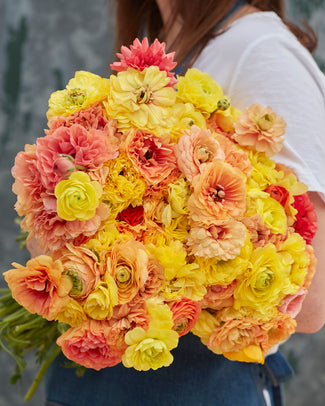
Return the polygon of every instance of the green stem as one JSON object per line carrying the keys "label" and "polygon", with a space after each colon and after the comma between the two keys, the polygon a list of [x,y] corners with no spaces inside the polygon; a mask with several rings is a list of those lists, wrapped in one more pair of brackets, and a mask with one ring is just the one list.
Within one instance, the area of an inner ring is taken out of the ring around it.
{"label": "green stem", "polygon": [[33,318],[32,320],[26,322],[26,323],[15,326],[15,327],[14,331],[16,335],[20,334],[26,330],[28,330],[38,325],[43,322],[43,319],[39,320],[41,319],[38,317],[37,318]]}
{"label": "green stem", "polygon": [[53,344],[48,353],[47,357],[41,366],[33,382],[25,396],[24,400],[27,402],[27,401],[31,399],[42,380],[47,370],[56,357],[58,356],[61,351],[61,348],[55,344]]}
{"label": "green stem", "polygon": [[12,297],[12,295],[10,291],[8,292],[1,292],[0,290],[0,293],[4,293],[3,296],[0,297],[0,302],[4,302],[11,299],[13,300]]}
{"label": "green stem", "polygon": [[10,323],[17,320],[22,317],[29,313],[27,311],[25,308],[22,308],[7,316],[0,322],[0,326],[6,324]]}

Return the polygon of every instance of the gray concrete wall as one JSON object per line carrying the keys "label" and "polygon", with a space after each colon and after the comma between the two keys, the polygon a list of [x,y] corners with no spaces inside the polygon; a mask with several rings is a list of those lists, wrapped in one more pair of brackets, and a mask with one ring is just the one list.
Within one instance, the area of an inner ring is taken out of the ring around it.
{"label": "gray concrete wall", "polygon": [[[15,156],[23,147],[25,143],[34,143],[36,138],[41,136],[46,124],[45,114],[50,93],[56,89],[63,88],[76,70],[88,70],[103,76],[109,73],[107,67],[111,59],[113,28],[109,18],[109,0],[0,0],[0,204],[1,222],[0,245],[0,271],[8,270],[12,261],[24,263],[27,258],[26,253],[20,250],[14,240],[18,233],[18,228],[14,224],[15,213],[13,209],[15,197],[11,192],[12,178],[10,172]],[[295,369],[297,374],[295,379],[286,386],[287,406],[302,406],[308,404],[315,406],[323,406],[325,402],[325,366],[325,329],[314,335],[295,334],[283,348]],[[292,0],[287,2],[290,14],[295,20],[305,15],[320,36],[320,44],[316,56],[321,67],[325,68],[325,0]],[[15,365],[4,351],[0,351],[0,406],[23,406],[23,394],[30,383],[35,372],[35,367],[30,363],[21,386],[10,386],[9,379]],[[43,404],[44,391],[42,386],[29,405],[38,406]],[[0,285],[4,287],[4,282],[0,278]]]}

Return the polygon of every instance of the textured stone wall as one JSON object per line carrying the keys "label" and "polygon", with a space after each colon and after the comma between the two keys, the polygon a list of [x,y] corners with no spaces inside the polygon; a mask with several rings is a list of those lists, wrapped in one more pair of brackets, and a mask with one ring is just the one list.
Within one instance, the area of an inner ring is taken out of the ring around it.
{"label": "textured stone wall", "polygon": [[[24,263],[27,258],[26,252],[20,250],[14,240],[19,231],[14,222],[16,215],[13,209],[15,198],[11,191],[12,178],[10,172],[15,156],[23,147],[25,143],[34,143],[36,138],[42,135],[46,124],[47,101],[51,92],[64,87],[76,70],[88,70],[102,76],[109,75],[108,64],[112,59],[113,24],[111,20],[110,0],[0,0],[0,211],[1,215],[0,256],[1,271],[8,270],[12,261]],[[323,362],[325,354],[325,331],[324,330],[312,336],[297,334],[283,347],[298,375],[286,388],[287,406],[300,406],[308,404],[315,406],[323,406],[325,402],[325,368]],[[325,0],[287,0],[290,15],[296,20],[306,17],[319,34],[320,42],[316,56],[319,65],[325,69]],[[23,394],[30,383],[36,368],[30,363],[22,385],[13,387],[9,385],[9,377],[15,365],[4,351],[0,351],[0,406],[23,406]],[[34,406],[42,405],[44,393],[42,386],[29,405]],[[4,282],[0,278],[0,285],[5,286]]]}

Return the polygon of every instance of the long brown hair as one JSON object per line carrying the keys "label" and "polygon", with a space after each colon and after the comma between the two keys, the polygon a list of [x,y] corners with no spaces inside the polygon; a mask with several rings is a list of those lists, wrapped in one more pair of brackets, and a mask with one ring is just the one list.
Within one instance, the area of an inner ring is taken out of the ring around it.
{"label": "long brown hair", "polygon": [[[183,22],[181,30],[177,36],[177,47],[173,44],[169,44],[170,49],[177,49],[177,53],[176,57],[179,63],[183,61],[191,53],[192,56],[189,65],[196,59],[208,42],[218,34],[215,30],[215,26],[226,16],[233,7],[237,0],[178,0],[173,2],[173,8],[172,13],[173,19],[164,27],[160,12],[155,0],[116,0],[116,32],[115,51],[119,51],[121,45],[130,45],[136,37],[141,38],[148,35],[150,41],[156,39],[165,40],[164,28],[167,31],[173,24],[177,16],[181,16]],[[311,52],[316,48],[317,42],[316,36],[311,28],[307,24],[305,32],[297,26],[286,20],[284,13],[284,0],[247,0],[246,3],[257,8],[262,11],[275,11],[304,46]]]}

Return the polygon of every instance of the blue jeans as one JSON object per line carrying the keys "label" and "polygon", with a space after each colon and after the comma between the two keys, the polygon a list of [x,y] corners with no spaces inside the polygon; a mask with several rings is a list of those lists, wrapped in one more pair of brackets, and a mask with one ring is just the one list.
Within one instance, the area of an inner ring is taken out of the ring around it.
{"label": "blue jeans", "polygon": [[73,369],[60,367],[67,360],[61,355],[57,358],[50,368],[46,376],[46,393],[47,397],[46,406],[128,406],[132,405],[151,406],[176,406],[180,405],[193,406],[237,406],[266,406],[263,389],[268,391],[272,405],[281,405],[281,383],[292,375],[292,370],[283,356],[280,352],[268,357],[264,366],[253,364],[230,361],[213,353],[200,343],[199,339],[191,334],[181,338],[179,347],[173,351],[174,361],[170,367],[152,371],[140,372],[133,369],[128,369],[120,364],[114,367],[104,369],[98,372],[88,369],[83,377],[78,377]]}

